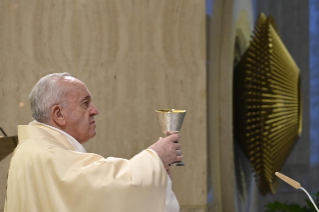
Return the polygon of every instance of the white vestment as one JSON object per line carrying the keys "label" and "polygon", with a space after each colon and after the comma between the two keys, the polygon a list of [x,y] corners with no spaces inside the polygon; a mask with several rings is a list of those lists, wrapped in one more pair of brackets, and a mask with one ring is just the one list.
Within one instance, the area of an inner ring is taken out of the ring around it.
{"label": "white vestment", "polygon": [[51,128],[37,124],[32,125],[18,126],[19,144],[15,151],[10,164],[8,176],[7,194],[5,208],[5,212],[43,212],[84,212],[91,211],[98,212],[102,211],[119,212],[125,211],[136,212],[164,212],[165,200],[167,189],[167,175],[162,163],[157,154],[149,150],[144,150],[130,160],[110,157],[106,159],[97,154],[77,152],[73,146],[69,142],[67,137],[60,132]]}

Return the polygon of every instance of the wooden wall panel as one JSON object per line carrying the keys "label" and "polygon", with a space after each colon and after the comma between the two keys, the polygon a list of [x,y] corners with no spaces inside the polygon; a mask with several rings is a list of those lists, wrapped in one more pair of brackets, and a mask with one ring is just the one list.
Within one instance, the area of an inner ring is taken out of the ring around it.
{"label": "wooden wall panel", "polygon": [[[208,212],[214,212],[255,211],[248,208],[242,207],[244,201],[248,201],[247,199],[241,200],[238,194],[236,182],[235,167],[234,160],[238,160],[234,156],[232,112],[232,96],[233,70],[236,29],[236,25],[239,20],[240,14],[247,12],[249,22],[252,22],[252,4],[251,0],[214,0],[213,11],[211,19],[208,55],[209,64],[207,77],[208,87],[208,114],[208,163],[209,177],[211,182],[209,185],[209,193],[213,193],[213,197],[208,200]],[[249,26],[240,26],[246,29],[243,30],[245,35],[250,35]]]}
{"label": "wooden wall panel", "polygon": [[[97,153],[106,157],[111,156],[128,158],[151,145],[161,134],[154,110],[164,108],[172,108],[187,109],[187,114],[181,131],[185,167],[172,167],[173,187],[181,205],[196,206],[201,207],[206,204],[206,177],[207,173],[206,148],[206,88],[205,45],[205,1],[179,0],[74,0],[67,1],[59,0],[19,0],[13,1],[5,0],[0,2],[0,87],[1,91],[0,96],[1,105],[0,126],[4,128],[9,135],[16,135],[16,125],[32,122],[28,96],[30,91],[39,78],[51,72],[68,72],[86,83],[93,96],[93,100],[101,113],[96,117],[98,135],[85,145],[88,151]],[[0,194],[0,210],[3,204],[4,197]]]}
{"label": "wooden wall panel", "polygon": [[209,212],[232,212],[236,211],[235,200],[235,188],[233,142],[232,133],[232,71],[234,44],[233,38],[235,25],[234,22],[233,12],[235,0],[214,0],[213,10],[210,28],[209,58],[209,65],[207,78],[208,84],[208,130],[209,174],[211,178],[211,187],[209,192],[214,193],[208,209]]}

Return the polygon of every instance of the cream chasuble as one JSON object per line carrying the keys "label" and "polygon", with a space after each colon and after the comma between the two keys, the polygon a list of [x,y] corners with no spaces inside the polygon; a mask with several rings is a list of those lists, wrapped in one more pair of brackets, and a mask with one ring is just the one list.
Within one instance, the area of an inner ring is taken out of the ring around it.
{"label": "cream chasuble", "polygon": [[149,150],[145,150],[135,156],[130,160],[110,157],[106,159],[99,155],[88,153],[76,152],[65,136],[53,129],[40,125],[24,125],[18,127],[18,131],[19,143],[15,151],[11,161],[8,175],[7,196],[4,212],[103,212],[164,212],[167,179],[167,175],[162,163],[156,154]]}

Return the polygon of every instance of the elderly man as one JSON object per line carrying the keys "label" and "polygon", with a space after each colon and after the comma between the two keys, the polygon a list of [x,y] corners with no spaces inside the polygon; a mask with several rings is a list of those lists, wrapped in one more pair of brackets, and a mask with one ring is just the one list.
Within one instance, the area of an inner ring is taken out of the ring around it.
{"label": "elderly man", "polygon": [[90,211],[99,212],[148,212],[179,211],[179,206],[174,194],[171,190],[171,183],[164,167],[173,162],[182,160],[180,144],[174,142],[179,139],[179,135],[172,135],[165,138],[161,138],[147,149],[136,155],[130,160],[110,157],[106,159],[99,155],[86,152],[82,144],[96,135],[96,124],[94,118],[99,113],[92,101],[92,96],[84,83],[67,73],[49,74],[38,81],[30,95],[32,114],[34,121],[27,125],[18,127],[19,144],[15,150],[9,168],[5,212],[86,212]]}

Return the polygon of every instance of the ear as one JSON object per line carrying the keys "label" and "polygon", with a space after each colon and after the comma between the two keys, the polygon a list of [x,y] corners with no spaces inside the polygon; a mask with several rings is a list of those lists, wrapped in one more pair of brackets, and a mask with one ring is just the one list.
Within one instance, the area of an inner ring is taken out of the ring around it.
{"label": "ear", "polygon": [[52,121],[56,123],[58,125],[62,126],[66,125],[66,121],[65,117],[62,112],[62,109],[60,105],[54,105],[52,108],[51,113]]}

